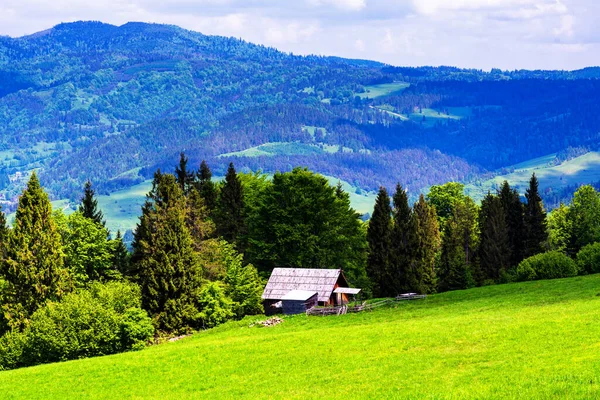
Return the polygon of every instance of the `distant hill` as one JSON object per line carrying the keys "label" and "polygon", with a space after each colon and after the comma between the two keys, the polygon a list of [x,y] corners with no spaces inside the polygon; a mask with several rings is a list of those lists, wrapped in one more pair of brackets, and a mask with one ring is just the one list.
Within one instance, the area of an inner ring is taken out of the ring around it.
{"label": "distant hill", "polygon": [[597,67],[576,71],[483,71],[446,67],[402,68],[370,61],[317,56],[298,56],[233,38],[209,36],[168,25],[133,23],[117,26],[95,22],[66,23],[22,38],[0,37],[0,203],[12,210],[26,177],[32,169],[40,169],[42,182],[50,191],[53,198],[77,201],[84,181],[91,178],[102,195],[129,188],[149,179],[156,168],[172,170],[182,150],[196,167],[205,158],[218,176],[231,160],[241,170],[285,171],[299,164],[344,181],[359,190],[374,191],[382,184],[390,187],[401,181],[414,198],[430,185],[452,180],[470,182],[500,168],[576,146],[596,150],[600,144],[600,81]]}

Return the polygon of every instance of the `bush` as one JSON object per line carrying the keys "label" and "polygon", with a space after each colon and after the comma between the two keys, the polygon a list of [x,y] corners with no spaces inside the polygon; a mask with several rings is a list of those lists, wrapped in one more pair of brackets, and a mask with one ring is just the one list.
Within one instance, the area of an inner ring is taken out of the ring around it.
{"label": "bush", "polygon": [[561,252],[555,251],[543,253],[530,257],[522,261],[517,267],[516,274],[518,281],[525,281],[543,279],[550,279],[568,277],[577,275],[578,270],[577,265],[570,257]]}
{"label": "bush", "polygon": [[66,295],[58,302],[49,302],[34,313],[27,328],[23,334],[8,333],[0,340],[0,361],[3,368],[8,369],[20,366],[68,360],[115,353],[144,347],[145,343],[152,337],[154,330],[150,318],[140,307],[140,299],[139,288],[131,284],[120,282],[112,282],[107,284],[93,283],[90,288]]}
{"label": "bush", "polygon": [[213,282],[208,282],[202,289],[199,295],[198,302],[201,310],[200,317],[205,328],[211,328],[225,322],[233,316],[231,300],[228,299],[219,285]]}
{"label": "bush", "polygon": [[577,254],[577,262],[580,273],[587,274],[600,273],[600,242],[596,242],[598,243],[589,244],[583,247]]}

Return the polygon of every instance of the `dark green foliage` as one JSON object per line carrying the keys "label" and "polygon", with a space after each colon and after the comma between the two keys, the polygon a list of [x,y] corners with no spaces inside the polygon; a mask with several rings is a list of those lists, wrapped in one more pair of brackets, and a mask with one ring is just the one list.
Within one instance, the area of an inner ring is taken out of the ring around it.
{"label": "dark green foliage", "polygon": [[600,241],[600,195],[591,185],[584,185],[575,192],[572,202],[567,213],[567,221],[569,240],[568,252],[573,256],[578,253],[580,249],[589,244]]}
{"label": "dark green foliage", "polygon": [[442,242],[441,259],[439,271],[439,287],[440,291],[464,289],[474,286],[479,275],[475,257],[479,240],[478,223],[478,212],[477,207],[471,199],[467,197],[464,201],[455,204],[453,209],[452,216],[446,220],[445,228]]}
{"label": "dark green foliage", "polygon": [[198,191],[200,195],[204,200],[205,205],[210,213],[215,209],[217,201],[218,194],[216,186],[212,180],[212,173],[208,165],[204,159],[200,165],[200,167],[196,175],[196,180],[195,184]]}
{"label": "dark green foliage", "polygon": [[524,211],[524,207],[520,199],[519,194],[516,189],[512,189],[507,181],[504,181],[498,192],[504,212],[508,232],[510,252],[510,266],[514,267],[522,261],[524,256],[524,247],[526,240],[525,234]]}
{"label": "dark green foliage", "polygon": [[400,293],[409,292],[409,286],[407,282],[408,275],[412,263],[414,251],[414,243],[416,232],[413,231],[414,225],[412,222],[413,214],[408,202],[408,195],[402,186],[398,183],[393,199],[393,225],[391,237],[391,258],[390,268],[387,279],[388,279],[393,292]]}
{"label": "dark green foliage", "polygon": [[510,264],[510,249],[508,229],[501,199],[497,196],[488,193],[482,202],[479,217],[480,228],[481,232],[479,256],[480,258],[480,265],[484,280],[498,281],[503,274],[509,270]]}
{"label": "dark green foliage", "polygon": [[131,271],[130,270],[130,254],[122,238],[120,230],[118,230],[116,236],[114,240],[112,240],[111,259],[113,267],[116,271],[118,271],[124,276],[129,276]]}
{"label": "dark green foliage", "polygon": [[580,273],[585,274],[589,274],[600,273],[600,242],[585,245],[577,254],[577,258],[576,259],[578,267]]}
{"label": "dark green foliage", "polygon": [[517,280],[522,281],[544,279],[551,279],[569,277],[577,275],[578,271],[577,265],[573,259],[561,252],[555,251],[543,253],[524,259],[518,266],[516,272]]}
{"label": "dark green foliage", "polygon": [[528,257],[540,253],[544,251],[544,244],[548,239],[546,215],[541,197],[538,188],[539,184],[534,172],[530,180],[530,183],[525,195],[527,202],[524,213],[525,231],[525,241],[524,256]]}
{"label": "dark green foliage", "polygon": [[61,238],[53,218],[51,205],[47,195],[40,186],[38,179],[34,171],[25,190],[20,198],[13,229],[9,233],[5,249],[5,256],[0,262],[0,275],[5,282],[2,298],[4,303],[2,306],[5,318],[10,326],[14,328],[22,328],[35,310],[47,300],[55,300],[71,288],[68,273],[64,266]]}
{"label": "dark green foliage", "polygon": [[8,228],[6,218],[1,205],[0,206],[0,261],[2,258],[2,251],[3,245],[5,242],[8,236]]}
{"label": "dark green foliage", "polygon": [[364,283],[364,267],[365,239],[359,216],[350,206],[349,196],[345,193],[338,194],[325,178],[306,169],[297,168],[290,172],[274,174],[271,185],[256,183],[256,191],[263,194],[263,198],[253,206],[247,253],[247,259],[261,271],[269,272],[275,267],[316,268],[338,268],[346,270],[349,279],[356,285]]}
{"label": "dark green foliage", "polygon": [[390,199],[385,187],[381,187],[378,193],[372,215],[367,230],[368,254],[366,271],[372,283],[374,296],[378,297],[396,295],[395,289],[389,279],[390,264],[392,260],[392,210],[390,204]]}
{"label": "dark green foliage", "polygon": [[186,221],[187,226],[193,241],[194,249],[198,252],[202,251],[203,245],[205,241],[213,236],[215,228],[214,229],[214,224],[209,217],[209,211],[205,204],[204,200],[195,187],[191,187],[186,197],[187,210]]}
{"label": "dark green foliage", "polygon": [[198,325],[198,311],[196,307],[196,301],[201,278],[201,272],[191,236],[186,224],[187,210],[186,199],[174,176],[157,171],[154,177],[153,186],[148,196],[134,236],[132,262],[134,279],[141,287],[143,308],[149,312],[152,317],[155,328],[164,331],[179,331]]}
{"label": "dark green foliage", "polygon": [[88,180],[85,184],[84,191],[84,195],[82,199],[79,208],[79,212],[85,217],[92,220],[96,223],[104,226],[105,223],[104,218],[102,211],[98,209],[98,203],[95,197],[95,192],[92,188],[92,183]]}
{"label": "dark green foliage", "polygon": [[425,199],[422,193],[413,208],[413,221],[415,234],[414,247],[415,251],[412,268],[409,271],[407,282],[409,290],[419,293],[435,293],[437,288],[436,261],[436,255],[440,246],[440,234],[437,214],[434,206],[428,204]]}
{"label": "dark green foliage", "polygon": [[247,233],[246,224],[246,214],[244,200],[243,187],[234,167],[233,163],[230,163],[225,178],[225,182],[221,189],[215,214],[216,234],[226,240],[230,243],[238,245],[240,251],[243,251],[242,238]]}
{"label": "dark green foliage", "polygon": [[[37,310],[32,317],[29,325],[21,336],[9,333],[6,337],[0,340],[0,362],[6,363],[2,367],[9,368],[110,354],[144,347],[146,342],[152,337],[154,330],[150,318],[140,307],[140,299],[139,288],[133,285],[121,282],[114,282],[104,285],[95,283],[88,289],[69,294],[57,302],[51,302]],[[2,343],[9,343],[12,347],[3,349]]]}
{"label": "dark green foliage", "polygon": [[180,154],[180,158],[179,165],[176,167],[175,174],[177,181],[182,191],[187,194],[189,190],[193,184],[195,175],[194,171],[191,171],[187,169],[188,159],[183,152]]}

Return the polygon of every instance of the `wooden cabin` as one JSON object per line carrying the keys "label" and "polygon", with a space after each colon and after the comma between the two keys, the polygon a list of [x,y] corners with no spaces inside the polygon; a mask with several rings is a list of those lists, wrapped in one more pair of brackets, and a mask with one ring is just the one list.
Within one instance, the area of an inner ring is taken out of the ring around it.
{"label": "wooden cabin", "polygon": [[302,313],[318,304],[318,293],[315,291],[297,290],[293,290],[284,295],[281,301],[283,313],[286,314],[297,314]]}
{"label": "wooden cabin", "polygon": [[[298,268],[274,268],[262,296],[265,313],[270,314],[285,311],[284,302],[286,296],[294,291],[308,292],[317,293],[317,299],[318,305],[325,306],[334,306],[347,304],[351,297],[359,293],[361,289],[350,288],[346,279],[341,269],[320,269]],[[301,295],[297,293],[294,297],[300,297],[307,296],[307,292]],[[303,301],[306,303],[311,302],[312,296]],[[299,302],[304,300],[294,300],[290,299],[287,301],[294,301]],[[304,310],[309,309],[308,304],[304,306]]]}

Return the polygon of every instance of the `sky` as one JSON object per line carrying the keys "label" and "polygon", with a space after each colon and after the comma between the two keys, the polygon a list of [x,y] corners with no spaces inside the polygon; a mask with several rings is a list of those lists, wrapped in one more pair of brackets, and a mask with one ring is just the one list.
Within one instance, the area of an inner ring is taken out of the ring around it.
{"label": "sky", "polygon": [[286,0],[25,0],[0,0],[0,35],[21,36],[47,29],[59,23],[81,20],[96,20],[117,25],[137,21],[173,24],[202,33],[237,37],[297,54],[316,54],[375,60],[394,65],[410,66],[427,65],[449,65],[468,68],[535,69],[576,69],[600,64],[600,27],[596,26],[600,15],[600,1],[596,0]]}

